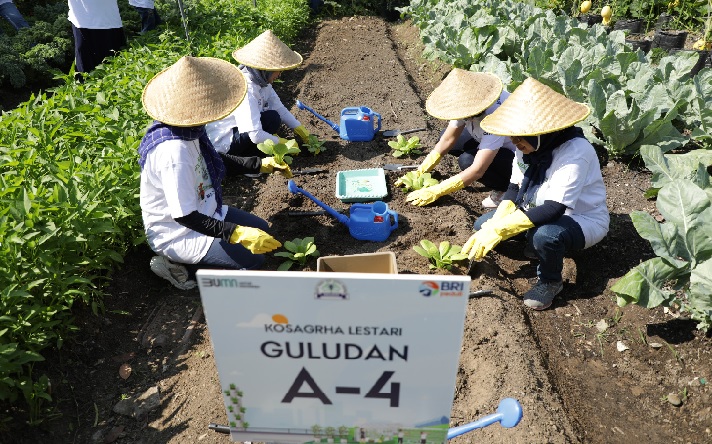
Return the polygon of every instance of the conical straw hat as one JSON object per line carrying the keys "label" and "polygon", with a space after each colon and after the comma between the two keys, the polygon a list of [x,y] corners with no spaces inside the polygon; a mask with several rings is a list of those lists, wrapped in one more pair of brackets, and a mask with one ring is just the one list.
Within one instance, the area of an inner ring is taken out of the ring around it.
{"label": "conical straw hat", "polygon": [[554,132],[571,126],[585,119],[591,112],[588,106],[574,101],[532,78],[527,78],[493,113],[485,117],[481,123],[481,128],[485,131],[496,135],[511,136],[532,136]]}
{"label": "conical straw hat", "polygon": [[151,79],[143,90],[142,103],[147,114],[156,120],[175,126],[183,127],[198,126],[226,117],[240,104],[246,94],[246,82],[242,73],[234,64],[217,58],[184,56],[175,63],[157,74]]}
{"label": "conical straw hat", "polygon": [[232,54],[235,60],[244,65],[261,70],[270,71],[281,71],[295,68],[302,63],[302,56],[288,47],[270,30],[266,31],[241,48],[234,51]]}
{"label": "conical straw hat", "polygon": [[489,73],[467,71],[459,68],[454,68],[436,89],[431,93],[426,102],[426,111],[435,118],[446,120],[453,120],[464,119],[481,113],[493,104],[500,96],[502,89],[502,82],[496,75]]}

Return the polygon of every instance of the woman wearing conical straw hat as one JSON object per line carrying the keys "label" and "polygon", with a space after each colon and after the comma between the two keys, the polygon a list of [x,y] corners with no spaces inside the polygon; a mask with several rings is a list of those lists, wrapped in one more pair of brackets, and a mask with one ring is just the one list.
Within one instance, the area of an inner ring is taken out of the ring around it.
{"label": "woman wearing conical straw hat", "polygon": [[571,100],[532,78],[528,78],[515,90],[504,104],[482,121],[481,128],[490,133],[510,137],[521,154],[525,171],[520,183],[517,179],[511,184],[497,210],[481,216],[475,223],[476,231],[464,245],[463,250],[471,259],[480,260],[501,241],[525,232],[526,243],[525,254],[539,261],[537,272],[538,281],[523,297],[525,306],[535,310],[545,310],[563,289],[562,274],[564,257],[567,252],[589,248],[603,239],[608,231],[610,218],[606,203],[606,191],[597,157],[593,147],[585,138],[582,130],[574,125],[587,117],[590,112],[588,106]]}
{"label": "woman wearing conical straw hat", "polygon": [[[476,181],[481,183],[492,190],[490,194],[481,204],[486,208],[496,208],[508,186],[512,169],[515,147],[508,137],[494,135],[484,132],[480,126],[482,119],[496,110],[509,97],[509,93],[503,89],[501,80],[495,74],[466,71],[455,67],[426,100],[426,112],[439,119],[449,120],[449,124],[441,135],[439,140],[416,171],[421,174],[432,171],[445,153],[458,156],[458,162],[462,172],[434,186],[411,192],[406,199],[414,205],[421,206],[429,204],[441,197],[463,188]],[[395,183],[396,187],[402,184],[400,179]]]}
{"label": "woman wearing conical straw hat", "polygon": [[186,56],[156,75],[144,88],[142,100],[145,111],[155,120],[144,136],[138,150],[141,170],[140,185],[140,203],[148,245],[159,255],[151,259],[151,269],[180,289],[195,288],[194,272],[201,267],[211,268],[252,269],[259,268],[265,261],[263,254],[280,247],[281,243],[268,234],[269,226],[265,220],[239,209],[223,205],[221,183],[225,175],[225,165],[206,135],[205,124],[229,115],[244,98],[246,87],[244,77],[234,64],[214,58]]}
{"label": "woman wearing conical straw hat", "polygon": [[228,116],[207,126],[208,134],[217,150],[227,156],[266,156],[256,146],[270,139],[275,143],[279,143],[279,137],[275,135],[283,123],[293,131],[302,143],[307,143],[310,135],[306,129],[282,103],[272,86],[273,82],[286,70],[294,69],[302,63],[302,57],[282,42],[271,30],[267,30],[243,47],[233,52],[233,58],[240,63],[239,68],[247,82],[247,93],[245,99],[235,111]]}

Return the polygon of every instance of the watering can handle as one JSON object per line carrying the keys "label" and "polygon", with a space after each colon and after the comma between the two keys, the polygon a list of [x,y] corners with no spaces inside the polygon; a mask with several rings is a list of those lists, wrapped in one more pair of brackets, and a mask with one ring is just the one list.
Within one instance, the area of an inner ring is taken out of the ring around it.
{"label": "watering can handle", "polygon": [[379,113],[373,112],[373,116],[374,115],[378,117],[378,122],[377,127],[375,130],[375,132],[377,132],[381,130],[381,125],[382,121],[381,116]]}
{"label": "watering can handle", "polygon": [[[398,228],[398,214],[396,211],[392,210],[388,210],[388,213],[392,215],[394,220],[394,224],[392,224],[390,230],[391,232]],[[380,117],[379,119],[379,124],[380,122]]]}

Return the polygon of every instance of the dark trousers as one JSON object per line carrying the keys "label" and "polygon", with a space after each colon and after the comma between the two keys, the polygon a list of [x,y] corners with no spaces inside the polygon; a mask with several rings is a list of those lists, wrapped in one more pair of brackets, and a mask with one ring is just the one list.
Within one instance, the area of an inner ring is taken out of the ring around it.
{"label": "dark trousers", "polygon": [[[511,177],[514,153],[508,149],[504,148],[500,148],[492,162],[484,174],[478,181],[483,185],[497,191],[507,191]],[[467,131],[463,131],[463,135],[448,153],[457,157],[460,170],[464,170],[471,166],[479,149],[479,144]]]}
{"label": "dark trousers", "polygon": [[72,24],[75,46],[76,73],[91,72],[98,65],[102,63],[105,58],[112,55],[112,53],[118,51],[126,45],[126,40],[123,28],[103,29],[98,29],[78,28]]}
{"label": "dark trousers", "polygon": [[155,9],[139,7],[134,7],[137,12],[141,18],[142,26],[140,33],[143,34],[148,31],[153,30],[163,22]]}
{"label": "dark trousers", "polygon": [[[238,128],[233,128],[233,136],[230,148],[227,154],[242,157],[249,157],[256,156],[264,158],[268,155],[258,149],[256,144],[250,140],[248,133],[240,133]],[[281,125],[281,119],[277,111],[269,110],[262,113],[260,118],[262,127],[264,131],[273,134],[277,133]]]}

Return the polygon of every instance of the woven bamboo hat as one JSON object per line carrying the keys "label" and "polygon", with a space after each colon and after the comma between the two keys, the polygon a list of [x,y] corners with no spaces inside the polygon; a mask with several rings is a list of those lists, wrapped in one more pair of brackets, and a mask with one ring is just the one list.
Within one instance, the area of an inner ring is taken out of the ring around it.
{"label": "woven bamboo hat", "polygon": [[444,120],[453,120],[464,119],[479,114],[487,109],[499,98],[502,91],[502,82],[496,75],[489,73],[467,71],[456,67],[446,77],[437,88],[435,88],[426,101],[426,111],[434,117]]}
{"label": "woven bamboo hat", "polygon": [[246,45],[232,53],[234,59],[240,63],[253,68],[266,71],[282,71],[295,68],[301,64],[303,60],[301,55],[291,49],[286,45],[270,30],[266,30]]}
{"label": "woven bamboo hat", "polygon": [[143,90],[142,101],[144,108],[148,115],[156,120],[170,125],[182,127],[199,126],[228,116],[242,101],[246,92],[246,82],[242,73],[234,64],[217,58],[184,56],[175,63],[157,74],[150,80]]}
{"label": "woven bamboo hat", "polygon": [[480,126],[483,130],[492,134],[506,136],[534,136],[554,132],[571,126],[585,119],[591,112],[588,106],[574,101],[532,78],[527,78],[494,112],[483,119]]}

